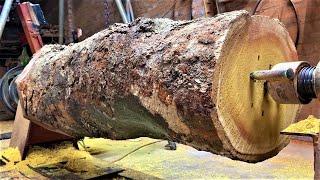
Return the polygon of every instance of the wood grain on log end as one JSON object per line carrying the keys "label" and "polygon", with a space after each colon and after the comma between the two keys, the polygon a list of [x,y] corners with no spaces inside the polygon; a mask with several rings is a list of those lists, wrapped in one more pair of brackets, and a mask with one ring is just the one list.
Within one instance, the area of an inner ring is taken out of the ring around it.
{"label": "wood grain on log end", "polygon": [[218,131],[221,138],[227,140],[224,144],[226,149],[230,147],[230,152],[241,158],[251,161],[263,160],[265,158],[274,156],[288,143],[288,139],[279,135],[280,131],[287,127],[291,123],[295,120],[299,105],[277,104],[268,93],[264,81],[253,82],[248,75],[255,70],[268,69],[274,65],[281,62],[286,61],[298,60],[296,51],[293,43],[286,29],[276,20],[272,20],[262,16],[252,16],[241,29],[233,29],[230,36],[225,39],[225,51],[221,53],[219,60],[221,62],[214,76],[215,81],[219,81],[216,91],[212,91],[214,100],[216,103],[219,121],[214,121],[216,129],[223,129],[223,131]]}
{"label": "wood grain on log end", "polygon": [[286,30],[278,21],[258,16],[251,17],[246,11],[236,11],[209,18],[204,18],[191,21],[174,21],[167,19],[150,19],[140,18],[131,24],[116,24],[79,43],[67,46],[53,45],[44,46],[33,58],[17,81],[21,102],[25,111],[25,117],[52,130],[63,132],[74,137],[105,137],[113,139],[124,139],[147,136],[154,138],[164,138],[187,144],[201,150],[205,150],[232,158],[250,162],[257,162],[275,155],[286,143],[286,139],[279,136],[279,131],[293,121],[297,110],[297,106],[287,105],[278,105],[264,92],[263,83],[254,83],[249,80],[249,73],[254,70],[264,69],[279,62],[297,59],[296,51]]}

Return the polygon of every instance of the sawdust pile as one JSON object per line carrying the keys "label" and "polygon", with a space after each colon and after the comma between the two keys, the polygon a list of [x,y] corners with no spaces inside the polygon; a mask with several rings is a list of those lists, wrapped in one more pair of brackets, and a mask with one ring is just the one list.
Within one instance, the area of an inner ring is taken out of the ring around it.
{"label": "sawdust pile", "polygon": [[291,133],[306,134],[315,135],[319,133],[320,129],[320,120],[311,115],[306,119],[298,122],[289,126],[289,127],[282,131],[282,132]]}
{"label": "sawdust pile", "polygon": [[[65,165],[67,169],[75,172],[83,178],[88,177],[90,173],[80,172],[84,170],[88,171],[100,169],[94,165],[101,167],[106,165],[109,167],[112,161],[114,166],[123,167],[126,171],[130,169],[164,179],[241,179],[311,179],[313,176],[313,167],[311,154],[312,152],[312,146],[306,145],[302,145],[305,147],[303,153],[296,153],[291,151],[285,150],[275,157],[261,163],[253,164],[233,160],[202,151],[197,151],[191,147],[177,143],[177,150],[171,151],[163,149],[167,142],[163,141],[146,146],[134,152],[133,150],[146,144],[157,141],[158,140],[147,138],[141,138],[129,140],[116,141],[100,138],[85,138],[83,142],[79,143],[81,151],[74,148],[71,143],[58,144],[50,148],[39,148],[41,147],[32,148],[26,160],[20,161],[21,159],[18,150],[11,148],[0,152],[0,159],[2,155],[11,161],[4,167],[0,165],[0,180],[1,178],[1,173],[10,170],[16,170],[24,173],[26,177],[39,179],[39,176],[26,165],[29,164],[33,167],[44,166],[47,164],[52,164],[65,160],[69,162]],[[297,145],[291,145],[295,148],[299,149]],[[130,152],[132,152],[129,156],[123,157]]]}
{"label": "sawdust pile", "polygon": [[44,166],[61,162],[66,162],[63,167],[66,169],[77,174],[81,174],[82,177],[90,177],[91,173],[95,174],[104,167],[107,167],[108,163],[91,156],[89,152],[83,151],[78,150],[73,147],[71,143],[65,143],[63,144],[56,145],[50,148],[38,147],[33,147],[25,160],[21,161],[21,157],[19,152],[17,148],[9,148],[5,150],[0,152],[0,157],[7,159],[5,162],[9,161],[5,166],[0,167],[0,173],[2,172],[15,170],[23,174],[27,177],[32,177],[39,175],[28,166],[37,167]]}

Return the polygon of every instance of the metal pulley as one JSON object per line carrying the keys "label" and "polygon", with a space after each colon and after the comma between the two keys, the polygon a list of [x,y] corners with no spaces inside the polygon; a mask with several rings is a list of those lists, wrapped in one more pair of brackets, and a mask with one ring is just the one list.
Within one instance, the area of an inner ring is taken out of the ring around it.
{"label": "metal pulley", "polygon": [[24,66],[18,66],[11,69],[7,72],[4,75],[1,79],[0,82],[0,99],[2,104],[6,107],[9,112],[14,114],[16,111],[17,104],[19,99],[16,85],[15,81],[18,76],[22,71],[24,68]]}

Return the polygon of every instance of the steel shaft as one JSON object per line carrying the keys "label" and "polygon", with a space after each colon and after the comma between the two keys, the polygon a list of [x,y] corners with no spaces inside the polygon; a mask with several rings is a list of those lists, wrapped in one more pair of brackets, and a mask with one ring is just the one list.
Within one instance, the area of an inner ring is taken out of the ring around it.
{"label": "steel shaft", "polygon": [[289,68],[291,69],[281,70],[261,70],[255,71],[251,73],[250,74],[250,78],[254,80],[263,80],[274,81],[289,80],[287,79],[292,80],[294,77],[294,73],[293,69]]}
{"label": "steel shaft", "polygon": [[271,70],[260,70],[250,73],[250,78],[254,80],[266,80],[268,83],[268,91],[275,101],[281,104],[309,104],[312,100],[320,97],[320,62],[316,67],[312,66],[308,63],[303,61],[296,61],[294,62],[290,62],[280,63],[273,66]]}

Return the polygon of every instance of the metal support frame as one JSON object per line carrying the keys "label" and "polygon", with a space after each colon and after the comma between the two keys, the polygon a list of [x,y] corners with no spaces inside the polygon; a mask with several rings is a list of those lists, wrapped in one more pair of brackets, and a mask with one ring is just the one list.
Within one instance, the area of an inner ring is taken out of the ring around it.
{"label": "metal support frame", "polygon": [[135,18],[134,17],[133,9],[131,3],[131,1],[130,0],[126,0],[126,4],[125,2],[126,6],[126,13],[127,19],[129,22],[133,22]]}
{"label": "metal support frame", "polygon": [[117,6],[122,19],[124,23],[129,23],[128,19],[127,18],[125,10],[121,1],[122,0],[115,0]]}
{"label": "metal support frame", "polygon": [[0,39],[1,39],[5,26],[7,20],[9,15],[9,11],[10,12],[13,1],[14,0],[5,0],[5,2],[1,12],[0,19]]}
{"label": "metal support frame", "polygon": [[59,44],[63,44],[64,32],[64,0],[59,0]]}
{"label": "metal support frame", "polygon": [[29,1],[24,3],[22,3],[17,6],[17,10],[24,32],[25,35],[32,53],[36,53],[39,49],[40,50],[43,45],[42,39],[39,32],[39,28],[38,30],[33,24],[33,22],[29,9],[31,9]]}

